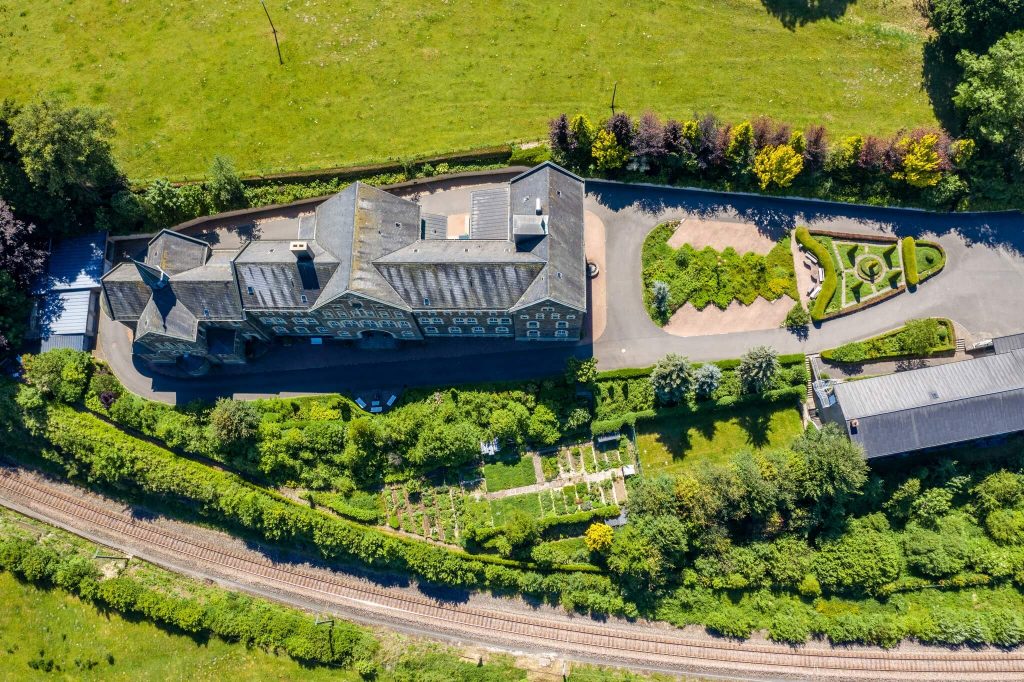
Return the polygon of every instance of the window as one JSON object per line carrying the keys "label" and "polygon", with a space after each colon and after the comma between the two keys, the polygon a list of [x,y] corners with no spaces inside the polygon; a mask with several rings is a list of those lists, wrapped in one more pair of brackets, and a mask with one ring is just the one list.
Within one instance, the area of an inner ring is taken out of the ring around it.
{"label": "window", "polygon": [[508,317],[501,317],[503,318],[499,318],[499,323],[504,325],[508,325],[512,324],[512,318]]}
{"label": "window", "polygon": [[404,331],[401,333],[402,337],[414,337],[414,333],[411,331]]}
{"label": "window", "polygon": [[478,319],[475,317],[469,317],[465,318],[465,324],[469,324],[472,325],[478,324]]}
{"label": "window", "polygon": [[391,316],[389,312],[385,310],[381,310],[379,313],[379,317],[382,318],[390,318],[390,315]]}
{"label": "window", "polygon": [[566,314],[566,319],[571,320],[575,320],[577,316],[574,314],[568,314],[567,316]]}
{"label": "window", "polygon": [[559,329],[567,329],[568,327],[568,323],[564,321],[558,321],[555,326]]}
{"label": "window", "polygon": [[430,305],[430,300],[428,297],[424,297],[423,300],[423,304],[425,307],[429,307]]}
{"label": "window", "polygon": [[550,318],[556,320],[561,318],[561,314],[559,313],[552,313]]}
{"label": "window", "polygon": [[539,336],[540,332],[536,330],[531,330],[527,332],[527,337],[532,338],[540,337]]}
{"label": "window", "polygon": [[345,311],[338,310],[340,311],[336,311],[336,316],[340,319],[345,319],[349,318],[349,314]]}
{"label": "window", "polygon": [[504,334],[509,332],[509,328],[507,327],[500,326],[495,329],[495,332],[500,334]]}
{"label": "window", "polygon": [[529,321],[526,326],[530,329],[535,329],[539,328],[539,322],[535,321]]}
{"label": "window", "polygon": [[350,332],[343,330],[339,332],[339,336],[344,337],[351,337]]}
{"label": "window", "polygon": [[335,320],[331,320],[327,322],[328,326],[335,329],[340,328],[341,324],[337,321]]}
{"label": "window", "polygon": [[462,332],[462,328],[460,327],[454,327],[450,326],[449,328],[448,326],[448,333],[453,334],[461,334]]}
{"label": "window", "polygon": [[297,326],[294,330],[296,334],[308,334],[310,333],[308,328],[303,326]]}
{"label": "window", "polygon": [[300,294],[300,299],[301,303],[306,304],[308,303],[308,299],[306,295],[302,294],[301,296]]}
{"label": "window", "polygon": [[331,310],[327,309],[323,309],[321,313],[323,317],[328,319],[332,319],[334,318],[334,314]]}
{"label": "window", "polygon": [[549,306],[546,306],[541,308],[542,313],[543,312],[551,312],[555,309],[554,308]]}
{"label": "window", "polygon": [[394,317],[398,319],[404,319],[405,317],[405,313],[400,311],[395,311],[393,314]]}
{"label": "window", "polygon": [[521,314],[519,318],[525,320],[530,318],[528,314]]}
{"label": "window", "polygon": [[487,320],[487,324],[490,325],[495,325],[499,323],[499,322],[498,318],[494,317],[489,317]]}
{"label": "window", "polygon": [[539,313],[535,314],[535,319],[540,320],[541,320],[545,319],[545,315],[542,313]]}
{"label": "window", "polygon": [[252,286],[248,286],[247,289],[247,294],[251,296],[255,294],[254,289]]}
{"label": "window", "polygon": [[411,324],[410,322],[406,321],[400,321],[396,323],[398,327],[405,329],[410,329],[412,325]]}
{"label": "window", "polygon": [[568,335],[568,331],[566,330],[558,330],[554,333],[556,337],[567,337]]}
{"label": "window", "polygon": [[283,326],[273,326],[273,331],[278,334],[286,334],[287,332],[287,328]]}
{"label": "window", "polygon": [[362,302],[358,301],[352,301],[350,305],[352,309],[359,309],[363,308],[363,306]]}
{"label": "window", "polygon": [[429,326],[424,329],[425,333],[430,334],[437,334],[438,332],[438,328],[433,326]]}
{"label": "window", "polygon": [[485,328],[480,326],[476,326],[472,328],[472,332],[475,334],[484,334],[485,332]]}
{"label": "window", "polygon": [[326,327],[320,326],[321,327],[317,327],[317,332],[322,334],[329,333],[330,330]]}

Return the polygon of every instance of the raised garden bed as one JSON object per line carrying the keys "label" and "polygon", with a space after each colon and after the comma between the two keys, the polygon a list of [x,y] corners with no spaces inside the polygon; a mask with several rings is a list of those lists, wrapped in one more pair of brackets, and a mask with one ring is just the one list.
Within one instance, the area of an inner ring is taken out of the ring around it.
{"label": "raised garden bed", "polygon": [[955,330],[951,321],[944,318],[936,318],[937,329],[937,343],[924,353],[916,353],[908,352],[906,346],[907,327],[905,326],[862,341],[852,342],[836,348],[822,351],[821,358],[829,362],[856,363],[878,360],[888,360],[915,357],[928,357],[955,352],[956,342]]}

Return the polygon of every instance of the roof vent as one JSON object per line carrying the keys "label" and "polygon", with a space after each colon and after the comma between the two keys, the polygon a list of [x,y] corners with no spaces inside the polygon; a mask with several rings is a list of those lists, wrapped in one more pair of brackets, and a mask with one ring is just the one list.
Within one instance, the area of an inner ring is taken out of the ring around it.
{"label": "roof vent", "polygon": [[296,258],[301,260],[313,258],[313,254],[308,242],[304,241],[292,241],[289,246],[289,250]]}
{"label": "roof vent", "polygon": [[538,197],[536,200],[535,211],[536,215],[542,215],[542,210],[541,199]]}
{"label": "roof vent", "polygon": [[929,395],[932,400],[938,400],[939,396],[938,392],[934,390],[929,390]]}

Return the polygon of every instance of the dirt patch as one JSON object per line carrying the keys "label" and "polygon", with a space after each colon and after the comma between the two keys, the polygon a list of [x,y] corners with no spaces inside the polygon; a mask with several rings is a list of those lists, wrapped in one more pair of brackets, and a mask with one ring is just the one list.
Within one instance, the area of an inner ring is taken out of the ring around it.
{"label": "dirt patch", "polygon": [[738,253],[754,252],[763,255],[769,253],[776,243],[760,232],[754,224],[697,219],[689,217],[683,219],[668,241],[669,247],[678,248],[684,244],[689,244],[698,250],[708,246],[720,251],[732,246]]}
{"label": "dirt patch", "polygon": [[703,310],[698,310],[688,303],[676,311],[662,330],[674,335],[684,337],[700,336],[779,328],[793,305],[793,301],[787,296],[783,296],[775,301],[768,301],[760,296],[751,304],[747,306],[735,301],[724,311],[711,304]]}
{"label": "dirt patch", "polygon": [[596,263],[600,270],[596,278],[589,280],[591,298],[590,305],[592,340],[598,339],[604,332],[607,320],[606,301],[606,267],[605,252],[606,244],[604,223],[593,213],[586,210],[584,223],[585,233],[585,252],[587,261]]}

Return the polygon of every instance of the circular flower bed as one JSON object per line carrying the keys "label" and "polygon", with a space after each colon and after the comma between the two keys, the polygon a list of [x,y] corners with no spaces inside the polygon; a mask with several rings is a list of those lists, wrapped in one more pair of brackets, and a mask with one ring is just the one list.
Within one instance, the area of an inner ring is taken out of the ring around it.
{"label": "circular flower bed", "polygon": [[867,255],[858,261],[856,268],[858,275],[867,282],[875,282],[885,271],[885,267],[880,258],[874,255]]}

